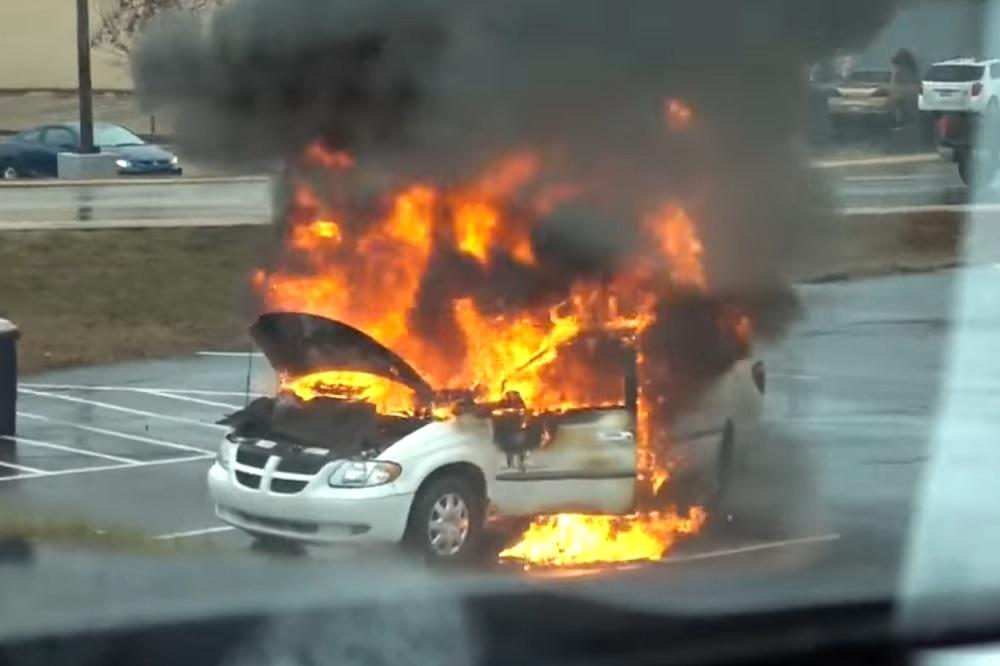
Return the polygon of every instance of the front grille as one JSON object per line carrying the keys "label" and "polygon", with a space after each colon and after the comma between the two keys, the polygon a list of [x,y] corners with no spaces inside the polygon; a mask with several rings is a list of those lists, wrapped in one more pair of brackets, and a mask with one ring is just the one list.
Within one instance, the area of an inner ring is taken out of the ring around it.
{"label": "front grille", "polygon": [[328,456],[312,454],[301,452],[292,452],[288,451],[282,456],[277,467],[277,471],[299,474],[313,474],[318,473],[329,460]]}
{"label": "front grille", "polygon": [[241,464],[260,469],[264,468],[271,454],[268,452],[249,445],[241,445],[237,450],[236,461]]}
{"label": "front grille", "polygon": [[[333,452],[317,447],[310,448],[284,442],[277,443],[266,440],[241,443],[237,449],[235,459],[237,464],[236,473],[239,483],[244,486],[255,489],[265,487],[276,493],[283,494],[295,494],[303,491],[310,479],[273,478],[273,473],[278,472],[313,477],[328,463],[333,459]],[[262,477],[270,479],[270,483],[262,483]],[[273,459],[273,464],[269,470],[268,463]]]}
{"label": "front grille", "polygon": [[319,531],[319,525],[314,523],[295,521],[259,516],[239,511],[233,511],[237,516],[247,522],[254,523],[263,526],[304,533],[315,533]]}
{"label": "front grille", "polygon": [[273,478],[270,485],[270,490],[276,493],[285,494],[294,494],[300,492],[306,487],[307,481],[291,480],[287,479]]}
{"label": "front grille", "polygon": [[259,488],[261,481],[261,476],[240,471],[236,471],[235,475],[238,482],[244,486],[253,489]]}

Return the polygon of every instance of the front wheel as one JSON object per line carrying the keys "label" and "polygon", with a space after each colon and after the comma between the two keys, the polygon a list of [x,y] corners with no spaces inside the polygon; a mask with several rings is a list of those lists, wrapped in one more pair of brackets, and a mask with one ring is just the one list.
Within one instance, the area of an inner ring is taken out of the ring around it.
{"label": "front wheel", "polygon": [[482,543],[486,500],[462,476],[450,475],[434,479],[417,493],[411,512],[405,541],[431,564],[456,564],[471,562],[480,551]]}
{"label": "front wheel", "polygon": [[13,180],[17,179],[20,175],[14,166],[4,166],[0,172],[0,176],[5,180]]}

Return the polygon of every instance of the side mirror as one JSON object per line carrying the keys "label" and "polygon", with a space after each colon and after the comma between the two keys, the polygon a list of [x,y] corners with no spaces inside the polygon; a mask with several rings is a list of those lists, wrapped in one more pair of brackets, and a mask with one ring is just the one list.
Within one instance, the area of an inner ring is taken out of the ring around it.
{"label": "side mirror", "polygon": [[60,151],[65,152],[77,153],[80,152],[80,147],[70,143],[66,143],[59,146]]}

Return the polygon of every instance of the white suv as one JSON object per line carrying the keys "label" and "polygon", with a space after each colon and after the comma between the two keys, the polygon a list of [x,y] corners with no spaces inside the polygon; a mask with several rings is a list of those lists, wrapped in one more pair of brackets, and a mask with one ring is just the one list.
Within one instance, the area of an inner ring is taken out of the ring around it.
{"label": "white suv", "polygon": [[1000,111],[1000,59],[979,60],[973,59],[953,59],[932,65],[923,78],[918,102],[920,111],[943,113],[964,113],[983,114],[990,112]]}

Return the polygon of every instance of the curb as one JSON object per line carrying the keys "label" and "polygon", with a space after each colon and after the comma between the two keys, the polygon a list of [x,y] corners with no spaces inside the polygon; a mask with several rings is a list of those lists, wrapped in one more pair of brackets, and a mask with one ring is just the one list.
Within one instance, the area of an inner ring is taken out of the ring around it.
{"label": "curb", "polygon": [[121,220],[89,221],[76,221],[72,220],[46,221],[0,222],[0,234],[7,232],[83,231],[165,229],[200,228],[219,228],[265,226],[270,224],[270,220],[239,218],[221,219],[192,219]]}
{"label": "curb", "polygon": [[27,180],[0,181],[0,188],[44,188],[94,186],[120,186],[165,185],[183,185],[241,183],[269,183],[272,177],[264,175],[243,176],[216,176],[163,178],[125,177],[113,179],[71,180],[50,179],[33,181]]}

